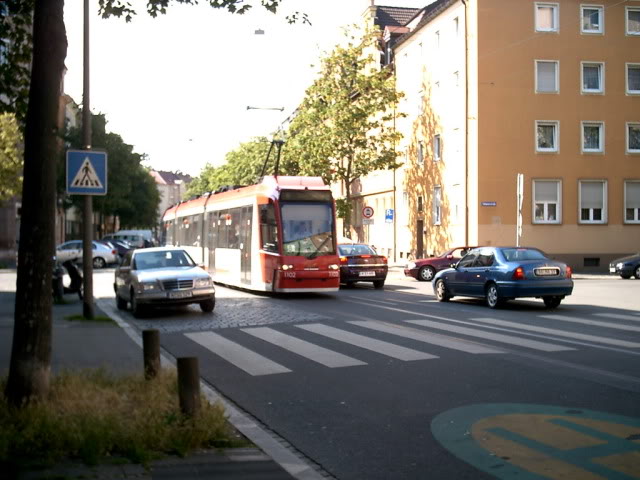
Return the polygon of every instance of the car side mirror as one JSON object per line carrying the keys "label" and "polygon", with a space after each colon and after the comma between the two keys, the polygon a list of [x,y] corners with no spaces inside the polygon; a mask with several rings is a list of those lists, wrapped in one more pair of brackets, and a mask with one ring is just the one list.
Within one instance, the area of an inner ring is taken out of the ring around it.
{"label": "car side mirror", "polygon": [[457,269],[459,262],[455,262],[450,264],[451,268]]}

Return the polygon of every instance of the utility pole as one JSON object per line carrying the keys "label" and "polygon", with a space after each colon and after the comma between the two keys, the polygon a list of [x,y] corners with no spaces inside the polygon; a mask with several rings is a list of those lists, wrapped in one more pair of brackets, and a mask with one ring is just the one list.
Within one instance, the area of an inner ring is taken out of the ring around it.
{"label": "utility pole", "polygon": [[520,173],[517,176],[517,193],[516,198],[517,210],[516,241],[516,246],[519,247],[522,234],[522,226],[523,222],[522,217],[522,208],[524,192],[524,175]]}

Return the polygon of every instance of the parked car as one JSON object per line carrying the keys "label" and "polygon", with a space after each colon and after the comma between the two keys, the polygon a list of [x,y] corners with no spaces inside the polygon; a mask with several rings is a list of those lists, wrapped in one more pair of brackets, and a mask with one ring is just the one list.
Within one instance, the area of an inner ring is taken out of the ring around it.
{"label": "parked car", "polygon": [[496,308],[506,301],[517,298],[528,297],[542,298],[547,308],[556,308],[566,296],[571,294],[573,289],[572,271],[570,267],[562,262],[551,260],[540,250],[533,248],[511,247],[479,247],[469,252],[454,267],[440,271],[435,276],[433,282],[434,290],[438,301],[445,302],[456,296],[485,298],[489,308]]}
{"label": "parked car", "polygon": [[624,279],[628,279],[633,275],[636,279],[640,279],[640,253],[637,254],[617,259],[613,261],[609,264],[609,273],[619,275]]}
{"label": "parked car", "polygon": [[470,250],[477,247],[457,247],[445,251],[438,256],[420,259],[409,262],[404,270],[405,276],[412,277],[420,281],[431,281],[436,273],[441,270],[446,268],[450,268],[452,264],[456,263]]}
{"label": "parked car", "polygon": [[134,249],[134,247],[125,240],[114,240],[116,239],[109,240],[103,239],[98,242],[100,242],[110,246],[117,251],[117,256],[118,254],[119,259],[122,259],[126,253]]}
{"label": "parked car", "polygon": [[[118,259],[116,250],[115,249],[97,241],[93,241],[93,264],[94,268],[104,268],[109,264],[117,263]],[[62,263],[68,260],[80,260],[83,256],[83,240],[72,240],[59,245],[56,248],[56,257],[59,262]]]}
{"label": "parked car", "polygon": [[172,305],[199,304],[202,311],[208,313],[213,311],[215,306],[215,290],[212,277],[207,272],[197,265],[184,249],[173,247],[154,247],[152,248],[132,250],[126,254],[121,264],[116,268],[114,286],[117,307],[123,311],[130,304],[133,315],[139,317],[147,307],[154,307]]}
{"label": "parked car", "polygon": [[149,243],[145,243],[145,239],[143,235],[135,233],[130,233],[116,232],[116,233],[105,235],[102,240],[108,241],[121,240],[127,241],[132,247],[137,248],[143,248],[150,245]]}
{"label": "parked car", "polygon": [[338,249],[340,257],[340,283],[350,286],[357,282],[373,282],[374,287],[377,289],[383,288],[388,271],[388,264],[387,257],[383,255],[379,255],[371,246],[364,244],[339,244]]}

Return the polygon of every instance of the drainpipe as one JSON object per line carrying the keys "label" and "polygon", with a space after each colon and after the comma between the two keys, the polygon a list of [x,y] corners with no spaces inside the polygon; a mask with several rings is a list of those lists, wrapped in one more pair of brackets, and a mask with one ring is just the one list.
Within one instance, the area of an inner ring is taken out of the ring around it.
{"label": "drainpipe", "polygon": [[468,11],[468,0],[461,0],[464,6],[465,32],[465,163],[464,167],[465,173],[465,239],[464,243],[467,247],[469,244],[469,201],[468,197],[469,169],[469,67],[468,22],[469,18]]}

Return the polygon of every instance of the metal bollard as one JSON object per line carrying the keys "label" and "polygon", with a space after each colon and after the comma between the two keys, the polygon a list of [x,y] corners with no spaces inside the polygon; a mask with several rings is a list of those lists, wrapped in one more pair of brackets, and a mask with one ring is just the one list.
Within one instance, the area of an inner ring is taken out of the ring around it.
{"label": "metal bollard", "polygon": [[154,329],[143,331],[143,345],[144,371],[145,379],[150,380],[156,377],[160,371],[161,366],[160,357],[160,346],[159,331]]}
{"label": "metal bollard", "polygon": [[200,379],[198,361],[197,357],[182,357],[177,359],[178,383],[180,410],[186,415],[192,417],[197,414],[200,409]]}

